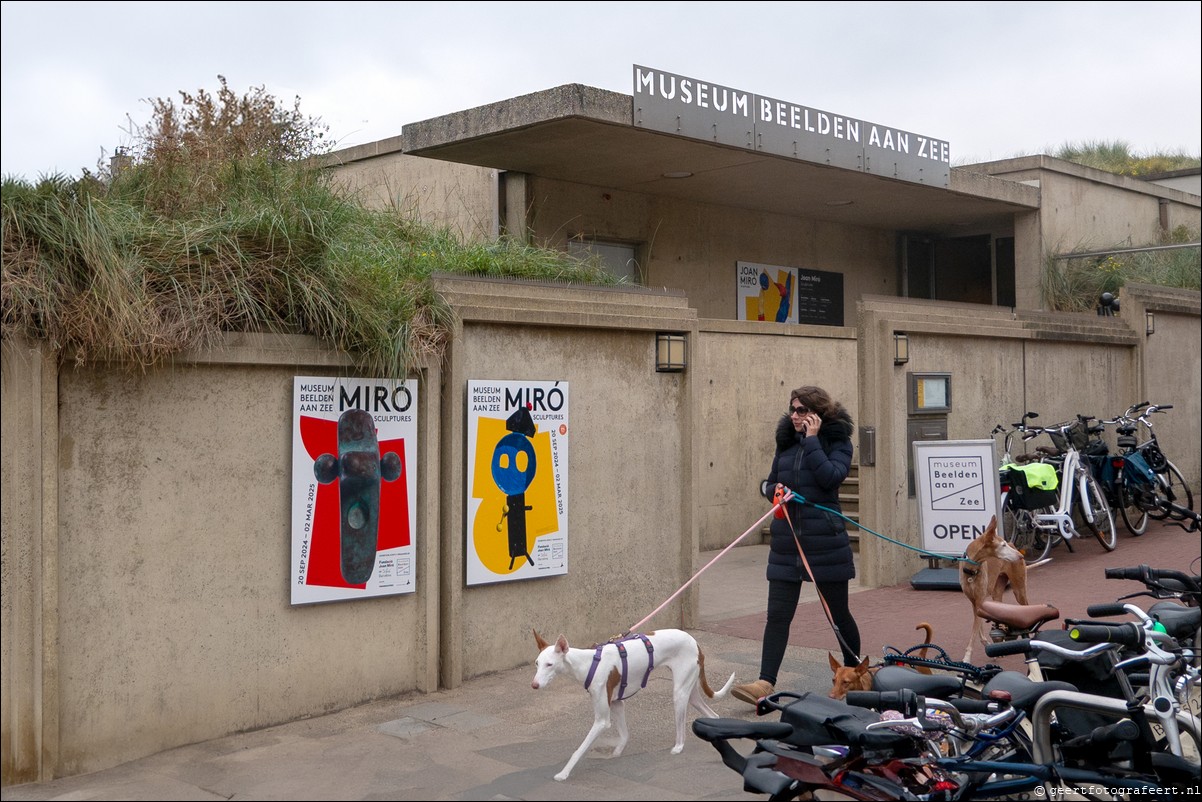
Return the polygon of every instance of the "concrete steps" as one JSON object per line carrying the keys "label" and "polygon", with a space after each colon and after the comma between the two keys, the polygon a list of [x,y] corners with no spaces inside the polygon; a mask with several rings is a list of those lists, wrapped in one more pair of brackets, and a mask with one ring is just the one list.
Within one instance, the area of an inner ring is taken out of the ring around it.
{"label": "concrete steps", "polygon": [[[858,523],[860,519],[859,514],[859,503],[860,499],[859,486],[858,463],[853,463],[849,474],[840,488],[840,504],[843,514],[848,518]],[[848,526],[849,538],[853,551],[858,552],[860,531],[857,527]]]}

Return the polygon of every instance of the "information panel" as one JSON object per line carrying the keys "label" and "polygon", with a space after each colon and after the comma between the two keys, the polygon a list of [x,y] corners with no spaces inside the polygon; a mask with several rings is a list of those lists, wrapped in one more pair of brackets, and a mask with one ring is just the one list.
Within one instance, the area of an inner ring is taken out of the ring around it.
{"label": "information panel", "polygon": [[914,471],[922,546],[926,552],[955,557],[962,556],[967,545],[984,531],[999,508],[1000,493],[994,440],[983,440],[914,442]]}

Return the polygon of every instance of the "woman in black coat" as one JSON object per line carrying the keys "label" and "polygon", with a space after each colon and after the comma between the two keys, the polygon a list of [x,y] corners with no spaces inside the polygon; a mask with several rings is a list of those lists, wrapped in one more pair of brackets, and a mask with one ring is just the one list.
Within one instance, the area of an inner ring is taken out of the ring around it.
{"label": "woman in black coat", "polygon": [[[806,385],[790,392],[789,413],[777,424],[775,455],[768,478],[760,484],[760,492],[771,501],[779,483],[810,503],[788,502],[786,518],[772,518],[770,553],[766,572],[769,587],[759,681],[733,687],[733,696],[752,704],[773,691],[786,648],[803,581],[814,581],[839,633],[845,666],[859,663],[860,635],[848,605],[848,581],[856,576],[845,520],[814,505],[840,512],[839,488],[849,474],[853,452],[851,439],[853,424],[850,414],[822,388]],[[812,574],[806,570],[794,538],[794,528]]]}

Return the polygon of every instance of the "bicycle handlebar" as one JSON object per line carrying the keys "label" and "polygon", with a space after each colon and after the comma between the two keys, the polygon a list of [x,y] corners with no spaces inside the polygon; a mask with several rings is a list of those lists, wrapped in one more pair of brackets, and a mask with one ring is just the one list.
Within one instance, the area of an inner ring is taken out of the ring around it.
{"label": "bicycle handlebar", "polygon": [[1016,640],[986,644],[984,648],[986,654],[991,657],[998,657],[1016,654],[1024,654],[1032,649],[1032,641],[1029,639],[1018,639]]}
{"label": "bicycle handlebar", "polygon": [[1196,593],[1202,592],[1202,578],[1197,575],[1192,576],[1173,569],[1154,569],[1145,564],[1137,567],[1115,568],[1108,568],[1104,569],[1105,578],[1116,579],[1123,579],[1139,581],[1150,587],[1156,586],[1165,580],[1169,580],[1181,583],[1189,592]]}
{"label": "bicycle handlebar", "polygon": [[1099,645],[1117,644],[1133,648],[1140,648],[1144,643],[1144,633],[1141,627],[1131,622],[1120,624],[1111,625],[1103,624],[1078,624],[1069,630],[1070,638],[1074,641]]}
{"label": "bicycle handlebar", "polygon": [[921,705],[921,697],[917,696],[913,690],[905,689],[897,691],[849,691],[846,696],[845,701],[849,705],[882,711],[889,710],[900,712],[904,715],[914,716]]}
{"label": "bicycle handlebar", "polygon": [[1128,611],[1123,603],[1117,602],[1091,605],[1087,607],[1087,615],[1091,617],[1108,617],[1122,615],[1126,614]]}
{"label": "bicycle handlebar", "polygon": [[1043,651],[1058,655],[1072,661],[1084,661],[1119,644],[1111,642],[1096,642],[1082,650],[1069,649],[1047,641],[1028,639],[1018,639],[1011,641],[985,644],[984,651],[989,656],[994,657]]}
{"label": "bicycle handlebar", "polygon": [[1133,417],[1135,413],[1149,405],[1150,401],[1144,401],[1137,404],[1135,404],[1129,407],[1124,415],[1126,417]]}

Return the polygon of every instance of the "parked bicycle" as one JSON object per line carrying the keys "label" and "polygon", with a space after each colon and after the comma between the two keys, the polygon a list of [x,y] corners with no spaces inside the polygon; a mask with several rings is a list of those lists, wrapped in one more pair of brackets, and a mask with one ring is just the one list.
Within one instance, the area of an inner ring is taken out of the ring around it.
{"label": "parked bicycle", "polygon": [[[1105,493],[1108,502],[1121,519],[1126,529],[1134,536],[1140,536],[1147,532],[1149,503],[1148,490],[1160,482],[1139,453],[1136,436],[1136,421],[1126,414],[1110,419],[1098,419],[1098,424],[1086,426],[1090,437],[1087,460],[1090,468]],[[1101,436],[1106,426],[1115,426],[1117,451],[1111,452]]]}
{"label": "parked bicycle", "polygon": [[1042,465],[1040,454],[1013,454],[1014,437],[1018,436],[1025,442],[1039,435],[1039,430],[1028,429],[1028,421],[1039,417],[1037,413],[1028,411],[1016,422],[1007,427],[999,423],[991,432],[991,438],[1003,433],[1003,452],[999,460],[999,522],[1003,537],[1023,554],[1029,564],[1046,558],[1058,536],[1052,527],[1039,525],[1034,516],[1054,514],[1057,499],[1058,474],[1053,466],[1030,468],[1031,464]]}
{"label": "parked bicycle", "polygon": [[[1135,496],[1135,504],[1147,512],[1149,518],[1179,522],[1192,520],[1196,523],[1197,517],[1189,514],[1193,509],[1193,494],[1179,469],[1165,455],[1157,438],[1151,416],[1172,409],[1172,405],[1151,405],[1146,401],[1131,407],[1121,416],[1131,430],[1124,435],[1120,445],[1131,464],[1133,455],[1140,457],[1156,478],[1156,482],[1138,481],[1150,477],[1135,460],[1134,471],[1123,484],[1124,490]],[[1137,428],[1144,433],[1143,441],[1139,440]]]}
{"label": "parked bicycle", "polygon": [[[1085,423],[1080,419],[1044,427],[1030,426],[1028,413],[1020,422],[1012,425],[1012,433],[1020,433],[1024,441],[1045,433],[1051,440],[1054,446],[1037,446],[1035,452],[1040,456],[1037,464],[1027,456],[1013,457],[1005,466],[1009,472],[1003,479],[1003,535],[1022,551],[1028,562],[1044,558],[1056,543],[1062,540],[1071,551],[1071,539],[1082,536],[1074,517],[1079,517],[1107,552],[1117,547],[1117,536],[1112,512],[1104,491],[1082,458],[1081,450],[1087,446],[1089,438]],[[1039,487],[1031,484],[1035,464],[1051,465],[1058,477],[1055,486],[1043,481]]]}
{"label": "parked bicycle", "polygon": [[[1182,755],[1155,737],[1149,723],[1150,707],[1131,695],[1121,699],[1081,692],[1066,682],[1028,682],[1024,690],[994,693],[990,699],[937,698],[910,691],[850,692],[845,703],[812,693],[777,692],[759,700],[757,714],[780,713],[779,722],[705,717],[694,720],[692,732],[715,747],[726,765],[742,777],[744,791],[766,794],[772,801],[823,798],[829,795],[860,800],[953,800],[986,798],[1038,789],[1039,797],[1054,798],[1067,791],[1087,796],[1098,788],[1155,799],[1171,799],[1197,784],[1198,757]],[[1047,651],[1074,662],[1112,657],[1118,643],[1095,643],[1079,650],[1031,640],[1005,644],[1011,653]],[[1132,623],[1115,627],[1077,628],[1081,636],[1109,640],[1114,632],[1130,647],[1146,632]],[[1196,746],[1199,738],[1196,719],[1171,710],[1165,719]],[[1100,715],[1108,722],[1071,731],[1062,724],[1075,710]],[[1031,737],[1020,734],[1019,721],[1029,721]],[[735,746],[740,743],[753,747],[746,755]]]}

